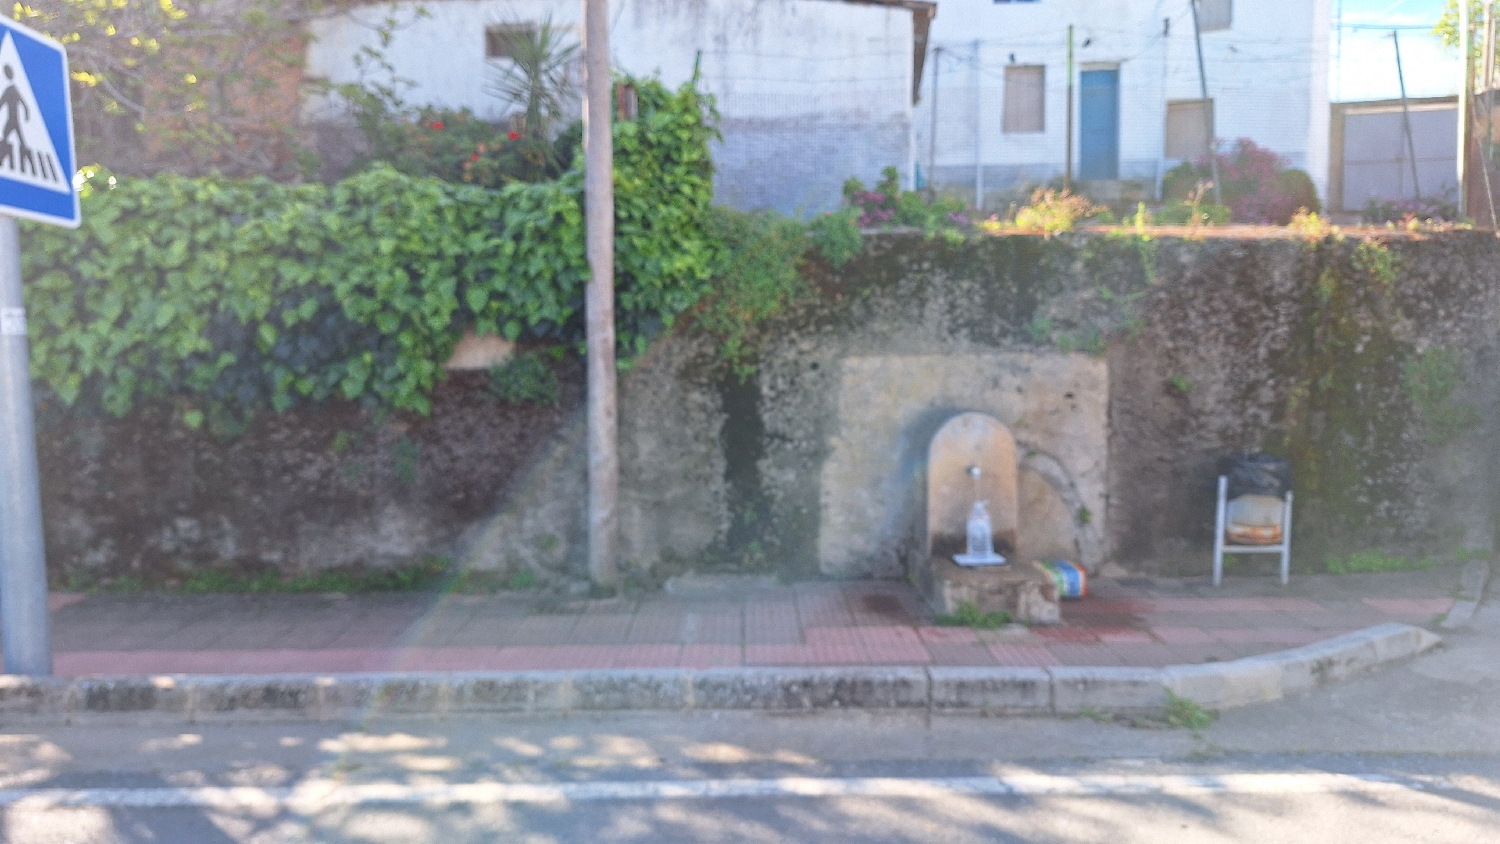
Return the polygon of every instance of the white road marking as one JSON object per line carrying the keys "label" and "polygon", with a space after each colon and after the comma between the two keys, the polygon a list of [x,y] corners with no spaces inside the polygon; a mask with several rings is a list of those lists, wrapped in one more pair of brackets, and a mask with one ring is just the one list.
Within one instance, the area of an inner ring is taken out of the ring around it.
{"label": "white road marking", "polygon": [[1383,776],[1328,773],[1232,773],[1217,775],[1124,775],[1060,776],[1037,774],[935,778],[862,777],[570,782],[558,783],[508,783],[490,782],[420,786],[385,783],[350,784],[326,779],[311,779],[293,787],[182,787],[66,789],[50,788],[0,790],[0,807],[37,810],[58,807],[243,809],[313,813],[333,807],[367,804],[420,804],[424,805],[684,800],[807,797],[819,798],[856,797],[931,799],[952,796],[1032,796],[1099,797],[1134,795],[1193,796],[1240,794],[1268,795],[1327,793],[1368,793],[1449,788],[1442,780],[1397,779]]}

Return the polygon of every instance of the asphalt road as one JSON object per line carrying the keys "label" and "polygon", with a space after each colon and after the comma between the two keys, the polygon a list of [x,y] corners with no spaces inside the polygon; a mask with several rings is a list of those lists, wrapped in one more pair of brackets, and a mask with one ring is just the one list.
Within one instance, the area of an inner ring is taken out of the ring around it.
{"label": "asphalt road", "polygon": [[183,723],[99,721],[66,725],[8,722],[0,739],[0,832],[5,842],[496,842],[1151,842],[1480,842],[1500,840],[1500,611],[1486,606],[1472,630],[1449,634],[1446,648],[1401,666],[1289,701],[1228,712],[1202,732],[1110,721],[823,713],[814,715],[648,714],[570,718],[371,719],[359,723]]}

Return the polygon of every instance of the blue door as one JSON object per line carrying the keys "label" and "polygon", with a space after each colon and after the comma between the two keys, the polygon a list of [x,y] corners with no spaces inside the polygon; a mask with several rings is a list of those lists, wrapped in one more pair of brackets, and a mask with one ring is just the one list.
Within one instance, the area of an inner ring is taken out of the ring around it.
{"label": "blue door", "polygon": [[1079,178],[1083,180],[1110,180],[1118,178],[1119,143],[1119,69],[1082,71],[1080,75],[1080,155]]}

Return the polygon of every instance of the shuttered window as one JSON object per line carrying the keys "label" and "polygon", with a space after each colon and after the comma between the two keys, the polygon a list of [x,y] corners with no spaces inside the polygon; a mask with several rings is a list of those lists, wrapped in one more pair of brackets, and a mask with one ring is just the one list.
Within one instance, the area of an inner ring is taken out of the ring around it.
{"label": "shuttered window", "polygon": [[1198,7],[1198,18],[1200,31],[1208,31],[1230,29],[1232,22],[1232,0],[1194,0]]}
{"label": "shuttered window", "polygon": [[[1172,101],[1167,103],[1166,133],[1164,157],[1170,159],[1191,160],[1207,154],[1210,135],[1208,128],[1213,119],[1213,100]],[[1205,120],[1205,107],[1207,111],[1207,120]]]}
{"label": "shuttered window", "polygon": [[1004,90],[1003,131],[1007,133],[1040,132],[1045,130],[1044,112],[1045,96],[1044,65],[1010,65],[1005,68]]}
{"label": "shuttered window", "polygon": [[512,57],[512,51],[517,41],[534,40],[537,34],[536,27],[530,24],[507,24],[487,27],[485,31],[485,43],[486,59],[508,59]]}

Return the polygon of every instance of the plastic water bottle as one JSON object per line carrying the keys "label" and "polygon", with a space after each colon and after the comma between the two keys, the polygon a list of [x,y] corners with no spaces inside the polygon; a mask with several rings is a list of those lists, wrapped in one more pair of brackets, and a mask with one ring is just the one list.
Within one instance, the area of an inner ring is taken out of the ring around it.
{"label": "plastic water bottle", "polygon": [[975,501],[967,522],[967,549],[969,557],[975,559],[988,559],[994,555],[991,520],[983,501]]}

